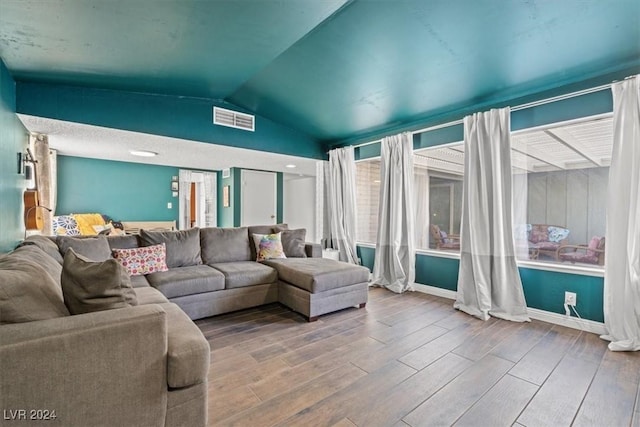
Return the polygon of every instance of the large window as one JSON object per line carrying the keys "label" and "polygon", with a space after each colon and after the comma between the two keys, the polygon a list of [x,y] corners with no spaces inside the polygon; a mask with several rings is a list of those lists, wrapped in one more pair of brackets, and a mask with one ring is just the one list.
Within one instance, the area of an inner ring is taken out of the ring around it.
{"label": "large window", "polygon": [[357,209],[357,234],[356,238],[358,242],[375,244],[377,235],[380,182],[380,162],[378,158],[374,160],[367,160],[356,163]]}
{"label": "large window", "polygon": [[[514,235],[518,259],[560,265],[602,267],[604,263],[605,243],[605,209],[608,190],[608,177],[613,138],[611,117],[598,117],[519,132],[512,134],[512,152],[514,208]],[[416,248],[459,253],[464,165],[464,145],[460,142],[418,150],[414,154],[416,233]],[[362,243],[375,243],[377,226],[380,177],[379,158],[357,162],[358,241]]]}
{"label": "large window", "polygon": [[604,266],[606,211],[608,188],[608,177],[613,139],[612,132],[612,119],[608,117],[588,120],[517,133],[512,136],[512,162],[514,177],[516,245],[519,259],[571,265]]}

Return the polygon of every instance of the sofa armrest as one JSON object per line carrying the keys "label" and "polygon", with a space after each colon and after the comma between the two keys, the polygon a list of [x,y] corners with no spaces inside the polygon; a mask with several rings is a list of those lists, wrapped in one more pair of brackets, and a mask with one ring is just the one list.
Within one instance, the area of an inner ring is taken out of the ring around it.
{"label": "sofa armrest", "polygon": [[167,389],[166,371],[167,336],[166,313],[159,305],[146,305],[32,322],[0,326],[0,407],[10,414],[16,414],[16,424],[21,424],[18,417],[24,414],[32,423],[42,421],[31,416],[40,417],[51,416],[55,410],[55,425],[76,426],[99,425],[163,425],[166,411]]}
{"label": "sofa armrest", "polygon": [[308,258],[309,257],[316,257],[318,258],[322,257],[322,247],[319,243],[306,242],[305,245],[305,252]]}

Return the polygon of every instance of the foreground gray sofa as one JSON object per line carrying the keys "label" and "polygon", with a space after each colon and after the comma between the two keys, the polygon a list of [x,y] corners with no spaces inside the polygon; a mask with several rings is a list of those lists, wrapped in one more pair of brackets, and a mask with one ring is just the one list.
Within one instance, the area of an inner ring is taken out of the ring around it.
{"label": "foreground gray sofa", "polygon": [[118,425],[153,426],[205,426],[207,422],[207,377],[211,354],[208,343],[200,331],[179,307],[171,303],[158,291],[150,287],[134,289],[138,305],[82,314],[70,315],[64,303],[60,280],[62,268],[56,245],[41,238],[39,244],[20,247],[11,253],[0,256],[0,406],[3,410],[3,425],[113,426]]}

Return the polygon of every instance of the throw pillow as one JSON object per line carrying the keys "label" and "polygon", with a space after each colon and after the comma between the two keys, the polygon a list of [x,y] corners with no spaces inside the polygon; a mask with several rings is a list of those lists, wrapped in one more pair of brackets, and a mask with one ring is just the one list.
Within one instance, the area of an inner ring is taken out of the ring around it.
{"label": "throw pillow", "polygon": [[113,256],[127,271],[129,275],[136,276],[150,274],[156,272],[160,272],[169,271],[166,262],[166,247],[164,243],[150,246],[126,249],[113,249]]}
{"label": "throw pillow", "polygon": [[530,233],[529,238],[532,243],[548,242],[548,231],[545,229],[537,228],[533,228]]}
{"label": "throw pillow", "polygon": [[118,261],[112,258],[102,262],[94,262],[76,253],[71,247],[65,254],[61,279],[65,304],[71,314],[79,314],[119,308],[124,308],[137,305],[137,299],[127,272]]}
{"label": "throw pillow", "polygon": [[282,231],[281,239],[284,252],[287,258],[304,258],[307,256],[305,251],[305,247],[306,229],[302,229],[292,230],[286,230]]}
{"label": "throw pillow", "polygon": [[563,228],[553,226],[549,226],[548,229],[548,237],[549,241],[553,242],[558,243],[567,238],[570,233],[570,230]]}
{"label": "throw pillow", "polygon": [[198,265],[202,264],[200,241],[200,228],[193,228],[188,230],[174,231],[156,231],[140,230],[140,239],[142,246],[150,246],[165,243],[167,257],[166,262],[168,267],[172,268]]}
{"label": "throw pillow", "polygon": [[21,256],[16,256],[14,252],[0,256],[0,324],[17,323],[49,319],[68,316],[69,312],[64,304],[61,288],[44,268],[32,260],[28,260]]}
{"label": "throw pillow", "polygon": [[277,233],[273,234],[253,234],[254,241],[257,257],[256,261],[261,261],[269,259],[286,258],[281,241],[281,233]]}
{"label": "throw pillow", "polygon": [[85,257],[93,261],[104,261],[111,258],[111,251],[106,236],[101,236],[85,238],[77,238],[64,236],[60,236],[57,241],[62,255],[64,256],[71,247],[76,253]]}
{"label": "throw pillow", "polygon": [[58,235],[77,236],[81,234],[77,223],[74,217],[70,215],[62,215],[58,216],[53,216],[52,222],[53,234]]}

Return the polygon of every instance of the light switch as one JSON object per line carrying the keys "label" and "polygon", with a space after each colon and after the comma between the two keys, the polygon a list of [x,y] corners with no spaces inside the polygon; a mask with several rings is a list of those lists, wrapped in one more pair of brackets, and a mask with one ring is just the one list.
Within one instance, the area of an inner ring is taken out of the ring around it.
{"label": "light switch", "polygon": [[167,209],[172,209],[172,204],[173,203],[169,202],[167,204]]}

